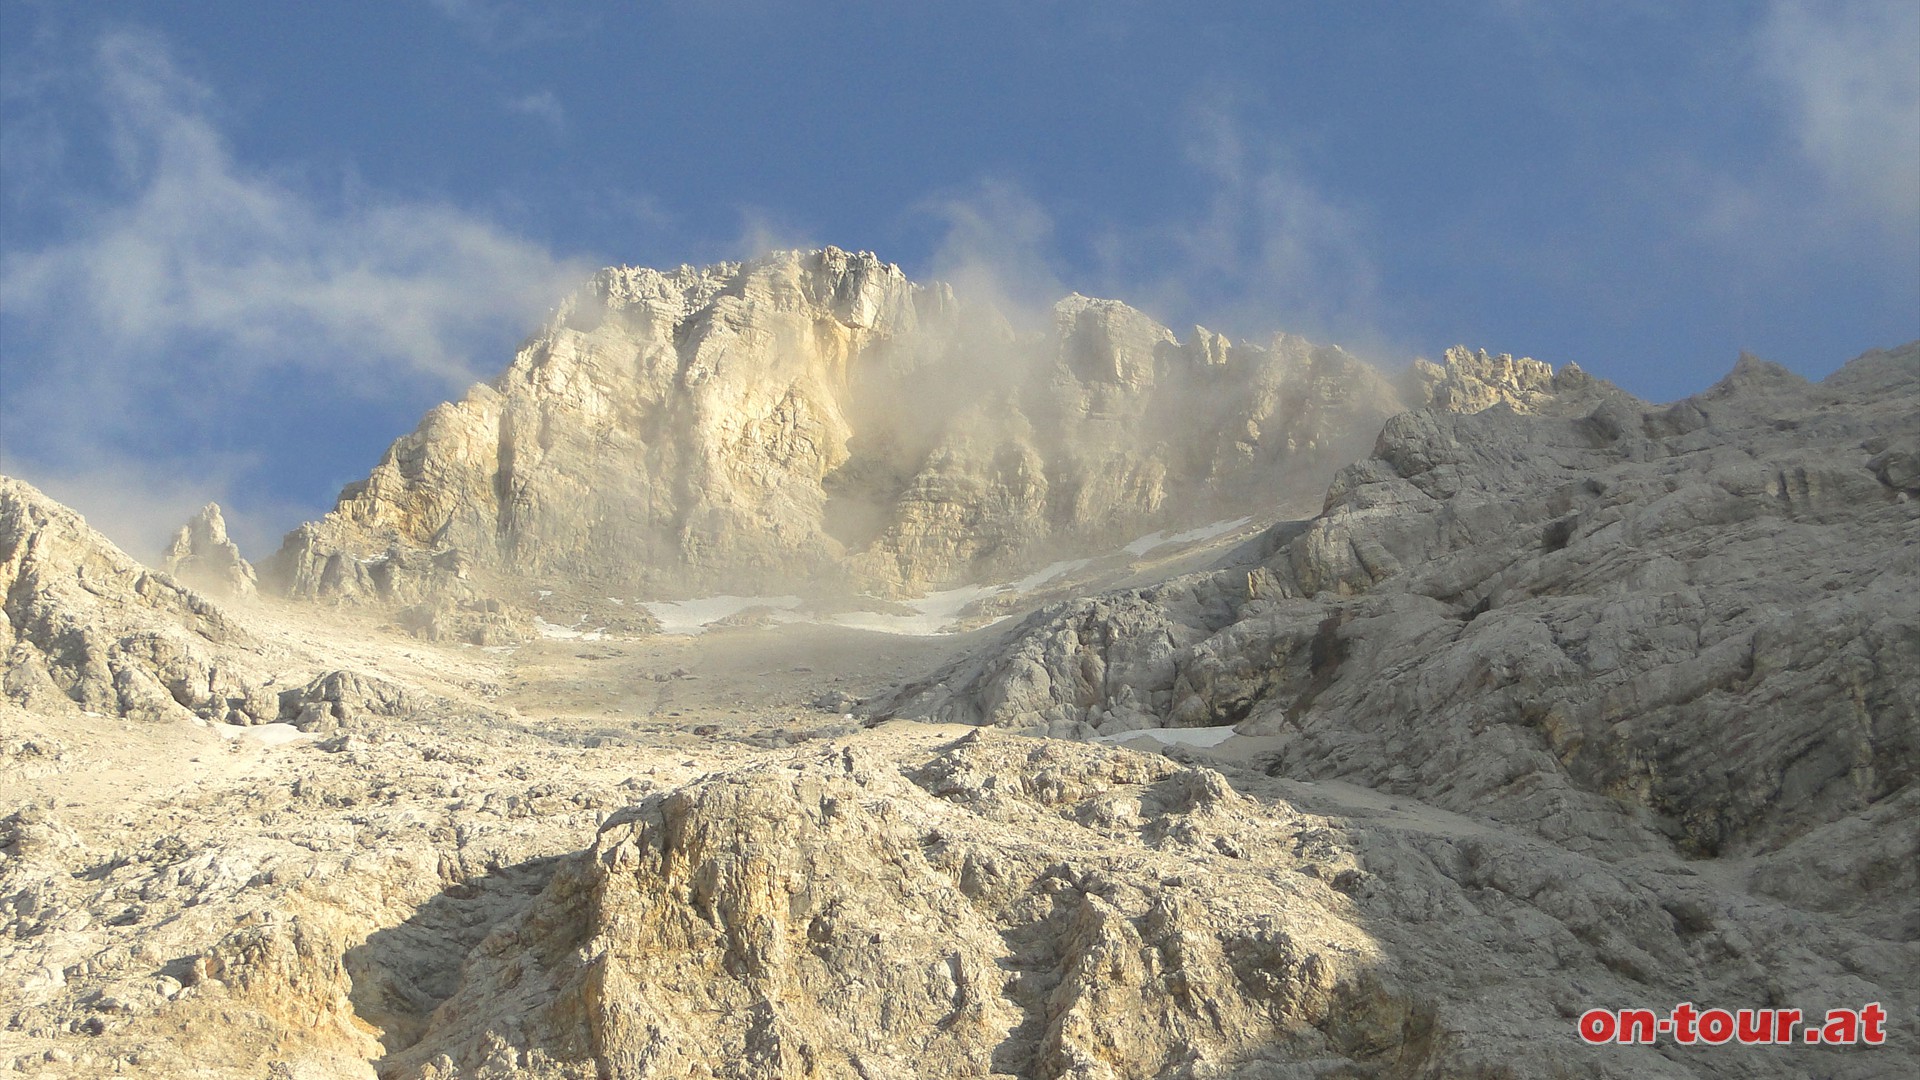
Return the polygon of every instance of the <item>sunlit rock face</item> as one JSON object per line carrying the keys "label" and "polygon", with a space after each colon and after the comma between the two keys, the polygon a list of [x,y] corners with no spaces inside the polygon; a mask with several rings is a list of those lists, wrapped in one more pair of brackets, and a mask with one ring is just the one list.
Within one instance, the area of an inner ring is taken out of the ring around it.
{"label": "sunlit rock face", "polygon": [[1112,736],[1143,728],[1234,725],[1244,734],[1275,737],[1274,775],[1344,779],[1497,818],[1584,851],[1675,845],[1696,855],[1763,850],[1881,803],[1913,784],[1920,748],[1920,508],[1909,464],[1920,423],[1920,345],[1863,355],[1818,385],[1748,356],[1708,391],[1665,407],[1650,406],[1570,366],[1554,375],[1523,361],[1453,352],[1445,369],[1422,370],[1434,405],[1389,419],[1371,456],[1340,471],[1315,518],[1276,525],[1242,563],[1139,589],[1080,599],[1035,613],[1003,646],[960,658],[879,702],[878,713],[1015,727],[1062,737]]}
{"label": "sunlit rock face", "polygon": [[9,633],[0,672],[5,701],[58,715],[76,709],[100,714],[150,720],[198,718],[248,724],[277,719],[279,699],[260,683],[263,647],[259,639],[199,593],[137,563],[72,511],[22,481],[0,476],[0,599]]}
{"label": "sunlit rock face", "polygon": [[322,519],[293,533],[265,571],[270,582],[293,595],[416,603],[433,596],[482,594],[496,575],[675,595],[714,589],[908,592],[1028,569],[1048,559],[1118,544],[1160,527],[1203,523],[1316,493],[1340,465],[1364,454],[1385,418],[1428,390],[1418,379],[1392,382],[1344,352],[1283,335],[1259,346],[1196,328],[1184,340],[1126,304],[1070,295],[1039,326],[1017,327],[995,311],[962,303],[945,285],[918,285],[877,257],[827,248],[693,270],[606,269],[563,305],[496,380],[435,409]]}

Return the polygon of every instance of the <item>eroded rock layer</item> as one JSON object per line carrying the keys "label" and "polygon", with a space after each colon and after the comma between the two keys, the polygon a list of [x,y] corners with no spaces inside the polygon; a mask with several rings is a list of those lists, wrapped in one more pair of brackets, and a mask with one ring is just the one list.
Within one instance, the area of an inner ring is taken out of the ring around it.
{"label": "eroded rock layer", "polygon": [[209,503],[177,532],[162,558],[160,568],[192,587],[216,597],[242,597],[254,595],[257,585],[257,577],[253,567],[241,556],[238,547],[229,539],[223,513],[217,504]]}
{"label": "eroded rock layer", "polygon": [[[1911,794],[1728,874],[1666,854],[1603,860],[1473,818],[1352,788],[1220,773],[1129,750],[947,727],[895,725],[768,753],[716,742],[703,774],[646,756],[648,777],[618,780],[634,753],[566,754],[478,727],[375,721],[304,749],[267,773],[169,814],[170,834],[90,841],[42,807],[0,821],[0,967],[18,988],[0,1048],[52,1045],[51,1055],[14,1059],[48,1075],[545,1078],[906,1078],[940,1075],[1049,1080],[1398,1076],[1875,1077],[1912,1065],[1913,899]],[[1572,1032],[1580,1011],[1682,1001],[1817,1008],[1881,1001],[1891,1014],[1888,1046],[1862,1052],[1793,1046],[1747,1055],[1651,1046],[1583,1046]],[[1821,883],[1820,867],[1874,848],[1887,860],[1878,879]]]}
{"label": "eroded rock layer", "polygon": [[1426,408],[1390,419],[1371,458],[1340,473],[1318,518],[1274,528],[1263,560],[1139,590],[1071,602],[1035,615],[1006,643],[907,687],[878,711],[1088,736],[1155,726],[1239,725],[1239,732],[1279,737],[1270,767],[1279,775],[1343,778],[1502,819],[1579,848],[1671,840],[1696,853],[1762,849],[1890,797],[1914,783],[1920,759],[1920,509],[1903,468],[1920,428],[1920,347],[1865,355],[1819,385],[1749,357],[1706,393],[1657,409],[1573,371],[1538,386],[1532,415],[1497,406],[1471,415]]}
{"label": "eroded rock layer", "polygon": [[109,715],[161,719],[190,717],[247,723],[272,721],[278,717],[279,698],[262,683],[259,639],[209,600],[166,575],[143,567],[86,524],[80,516],[22,481],[0,476],[0,589],[9,632],[3,682],[7,697],[37,710],[74,707]]}
{"label": "eroded rock layer", "polygon": [[[322,519],[289,536],[268,576],[292,595],[404,602],[505,592],[497,580],[588,585],[600,592],[911,590],[1012,572],[1067,552],[1117,545],[1165,525],[1204,523],[1317,492],[1336,468],[1364,452],[1384,418],[1403,407],[1402,390],[1347,354],[1284,335],[1264,345],[1233,342],[1197,327],[1185,341],[1122,303],[1071,296],[1053,307],[1050,326],[1018,331],[992,311],[962,305],[945,286],[920,287],[874,256],[829,249],[666,273],[634,268],[605,269],[523,348],[500,378],[434,410]],[[1409,379],[1415,394],[1446,378]]]}

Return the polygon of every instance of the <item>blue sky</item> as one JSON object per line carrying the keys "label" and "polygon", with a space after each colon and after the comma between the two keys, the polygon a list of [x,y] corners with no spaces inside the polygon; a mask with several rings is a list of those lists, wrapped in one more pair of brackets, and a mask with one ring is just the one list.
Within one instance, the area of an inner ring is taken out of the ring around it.
{"label": "blue sky", "polygon": [[1493,0],[1398,4],[703,2],[539,4],[492,0],[56,4],[0,0],[0,465],[67,499],[138,555],[207,497],[228,503],[248,554],[263,556],[284,529],[319,513],[428,407],[496,371],[569,283],[597,264],[705,264],[779,246],[830,244],[876,251],[918,277],[948,277],[1038,306],[1069,290],[1124,298],[1182,331],[1196,321],[1247,338],[1282,329],[1341,343],[1390,365],[1458,343],[1578,364],[1658,401],[1703,389],[1745,348],[1817,378],[1862,351],[1920,338],[1920,5],[1896,2],[1606,3]]}

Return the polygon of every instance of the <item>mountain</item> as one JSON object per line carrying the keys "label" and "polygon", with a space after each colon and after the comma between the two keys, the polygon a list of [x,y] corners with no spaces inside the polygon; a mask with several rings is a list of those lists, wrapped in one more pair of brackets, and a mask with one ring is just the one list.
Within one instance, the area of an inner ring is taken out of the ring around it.
{"label": "mountain", "polygon": [[1072,295],[1053,306],[1047,326],[1018,329],[993,310],[965,305],[944,285],[919,286],[876,257],[828,248],[694,270],[605,269],[563,306],[496,380],[434,410],[322,519],[295,532],[262,570],[280,590],[299,596],[415,603],[431,595],[522,594],[532,584],[662,596],[759,591],[903,593],[1018,574],[1050,559],[1121,544],[1156,529],[1205,523],[1315,495],[1336,468],[1364,452],[1382,421],[1428,382],[1389,379],[1344,352],[1284,335],[1258,346],[1195,328],[1185,340],[1124,304]]}
{"label": "mountain", "polygon": [[1340,472],[1315,518],[1276,525],[1241,561],[1152,587],[1073,601],[1035,613],[1000,645],[974,652],[875,705],[877,714],[1003,725],[1056,736],[1121,738],[1140,729],[1234,724],[1242,734],[1272,738],[1267,767],[1277,776],[1345,780],[1528,829],[1582,851],[1678,847],[1701,856],[1771,849],[1911,789],[1920,767],[1920,486],[1911,468],[1920,422],[1920,345],[1859,357],[1819,385],[1749,356],[1709,391],[1658,409],[1578,372],[1557,374],[1525,414],[1500,406],[1469,414],[1425,408],[1390,419],[1370,457]]}
{"label": "mountain", "polygon": [[257,574],[228,536],[223,513],[217,504],[211,502],[179,529],[162,557],[161,568],[175,577],[214,596],[241,597],[253,595],[257,587]]}
{"label": "mountain", "polygon": [[[209,506],[149,570],[30,485],[0,477],[0,602],[10,635],[0,680],[0,1069],[44,1077],[749,1080],[962,1076],[1088,1080],[1447,1077],[1874,1078],[1917,1071],[1920,946],[1920,343],[1860,357],[1817,385],[1750,356],[1704,393],[1656,407],[1578,369],[1458,349],[1390,376],[1288,337],[1263,346],[1169,333],[1120,303],[1068,297],[1042,330],[1024,331],[867,257],[829,250],[678,273],[603,271],[493,384],[441,408],[252,579]],[[526,624],[527,595],[658,594],[724,588],[909,591],[1001,575],[1076,550],[1085,564],[1033,586],[975,588],[974,630],[942,634],[925,621],[634,620],[618,632]],[[1791,1046],[1583,1042],[1587,1012],[1679,1005],[1802,1011]],[[1829,1009],[1883,1008],[1885,1046],[1807,1043]]]}
{"label": "mountain", "polygon": [[143,567],[86,524],[80,516],[22,481],[0,476],[0,589],[10,636],[4,673],[7,696],[38,709],[77,708],[106,714],[154,719],[183,718],[250,723],[277,719],[279,701],[259,683],[263,642],[225,611],[168,575]]}

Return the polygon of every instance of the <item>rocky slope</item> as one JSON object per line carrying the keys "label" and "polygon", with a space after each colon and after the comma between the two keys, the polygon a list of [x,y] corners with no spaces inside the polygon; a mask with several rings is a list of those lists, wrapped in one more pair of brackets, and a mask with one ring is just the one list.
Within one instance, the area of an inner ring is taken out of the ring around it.
{"label": "rocky slope", "polygon": [[[1389,387],[1333,351],[1175,340],[1121,305],[1072,298],[1038,342],[970,316],[869,258],[830,251],[705,272],[608,271],[493,386],[437,411],[325,520],[295,534],[254,597],[212,510],[183,532],[170,573],[147,570],[30,486],[0,478],[0,587],[10,635],[0,708],[0,1068],[49,1077],[382,1078],[1044,1078],[1048,1080],[1896,1076],[1920,1066],[1920,345],[1864,356],[1818,386],[1747,357],[1715,388],[1657,408],[1573,369],[1456,350]],[[529,637],[497,592],[522,573],[659,590],[814,574],[835,587],[936,582],[1014,565],[1040,549],[1276,505],[1389,398],[1422,406],[1384,420],[1370,457],[1333,474],[1316,517],[1280,523],[1197,574],[1053,605],[1010,627],[921,638],[747,620],[703,634]],[[1666,1009],[1685,1000],[1704,1008],[1885,1006],[1886,1047],[1583,1045],[1574,1021],[1588,1007]],[[879,405],[931,384],[934,423],[891,419]],[[397,612],[310,604],[309,597],[368,598]],[[978,364],[1012,354],[1018,377],[982,377]]]}
{"label": "rocky slope", "polygon": [[[761,694],[779,671],[812,672],[775,647],[798,627],[741,628],[687,650],[732,650],[736,681],[634,713],[635,691],[722,676],[646,639],[461,650],[346,622],[318,635],[323,609],[266,599],[222,609],[116,552],[68,511],[13,483],[0,506],[18,692],[0,706],[0,981],[0,1060],[27,1074],[249,1077],[990,1077],[1095,1078],[1883,1076],[1912,1070],[1920,986],[1920,818],[1913,769],[1915,510],[1911,481],[1920,349],[1865,357],[1817,388],[1752,360],[1701,397],[1655,410],[1579,373],[1463,353],[1427,372],[1434,407],[1389,421],[1374,457],[1340,474],[1319,517],[1277,528],[1232,567],[1045,610],[1015,629],[944,642],[962,658],[888,698],[897,710],[1081,736],[1157,723],[1240,723],[1227,744],[1154,753],[968,727],[855,723]],[[1590,1006],[1663,1008],[1681,1001],[1736,1007],[1886,1006],[1890,1045],[1869,1050],[1581,1045],[1573,1021]],[[209,728],[176,693],[157,712],[99,689],[167,671],[125,640],[182,639],[194,679],[272,671],[278,725]],[[898,667],[856,641],[831,662],[866,696]]]}
{"label": "rocky slope", "polygon": [[[1631,861],[1594,858],[1489,822],[1338,784],[1303,784],[1108,747],[914,723],[815,738],[794,749],[753,749],[725,725],[701,747],[567,744],[559,721],[536,733],[472,722],[370,718],[327,740],[233,753],[232,773],[173,793],[132,789],[98,822],[73,805],[23,807],[0,826],[0,968],[10,983],[0,1055],[28,1074],[230,1077],[978,1077],[1091,1078],[1887,1076],[1912,1066],[1913,942],[1881,909],[1755,887],[1818,880],[1820,865],[1761,858],[1733,873],[1657,852]],[[1680,1001],[1817,1008],[1881,1000],[1895,1016],[1889,1046],[1863,1053],[1790,1046],[1747,1055],[1706,1048],[1582,1046],[1572,1032],[1582,1009]],[[1914,802],[1904,796],[1822,838],[1828,856],[1897,844]]]}
{"label": "rocky slope", "polygon": [[226,612],[166,574],[152,571],[127,556],[74,513],[23,482],[0,476],[0,589],[9,631],[4,680],[6,696],[35,709],[77,708],[119,716],[264,722],[278,717],[279,701],[261,682],[263,643]]}
{"label": "rocky slope", "polygon": [[1125,304],[1072,296],[1053,306],[1050,327],[1018,331],[993,311],[963,306],[944,285],[916,286],[891,264],[831,248],[669,273],[627,267],[604,270],[522,349],[499,379],[433,411],[321,520],[297,531],[264,569],[279,589],[300,596],[416,603],[425,599],[525,592],[525,582],[595,593],[907,591],[1013,573],[1077,550],[1117,545],[1162,526],[1200,524],[1317,493],[1334,470],[1363,452],[1384,419],[1445,374],[1397,386],[1341,351],[1282,336],[1263,347],[1197,329],[1184,341]]}
{"label": "rocky slope", "polygon": [[[224,607],[165,573],[145,568],[85,523],[80,516],[22,481],[0,475],[0,589],[8,633],[0,680],[5,699],[36,713],[247,726],[286,721],[308,731],[329,729],[360,715],[419,714],[435,708],[435,700],[363,671],[338,667],[340,658],[295,647],[258,632],[244,613],[252,607]],[[233,600],[243,598],[250,571],[225,536],[217,507],[208,507],[169,549],[168,561]]]}
{"label": "rocky slope", "polygon": [[[1920,347],[1863,356],[1818,386],[1750,357],[1705,394],[1654,409],[1576,371],[1556,375],[1532,413],[1415,411],[1389,421],[1371,458],[1340,473],[1319,517],[1274,528],[1258,560],[1147,589],[1077,601],[1035,615],[1003,646],[966,659],[878,705],[880,714],[992,723],[1079,737],[1148,727],[1237,724],[1241,733],[1277,737],[1269,766],[1278,775],[1349,780],[1500,820],[1581,850],[1664,846],[1706,855],[1767,850],[1912,789],[1920,757],[1920,491],[1906,469],[1920,425]],[[1850,872],[1875,881],[1882,868],[1863,864]]]}

